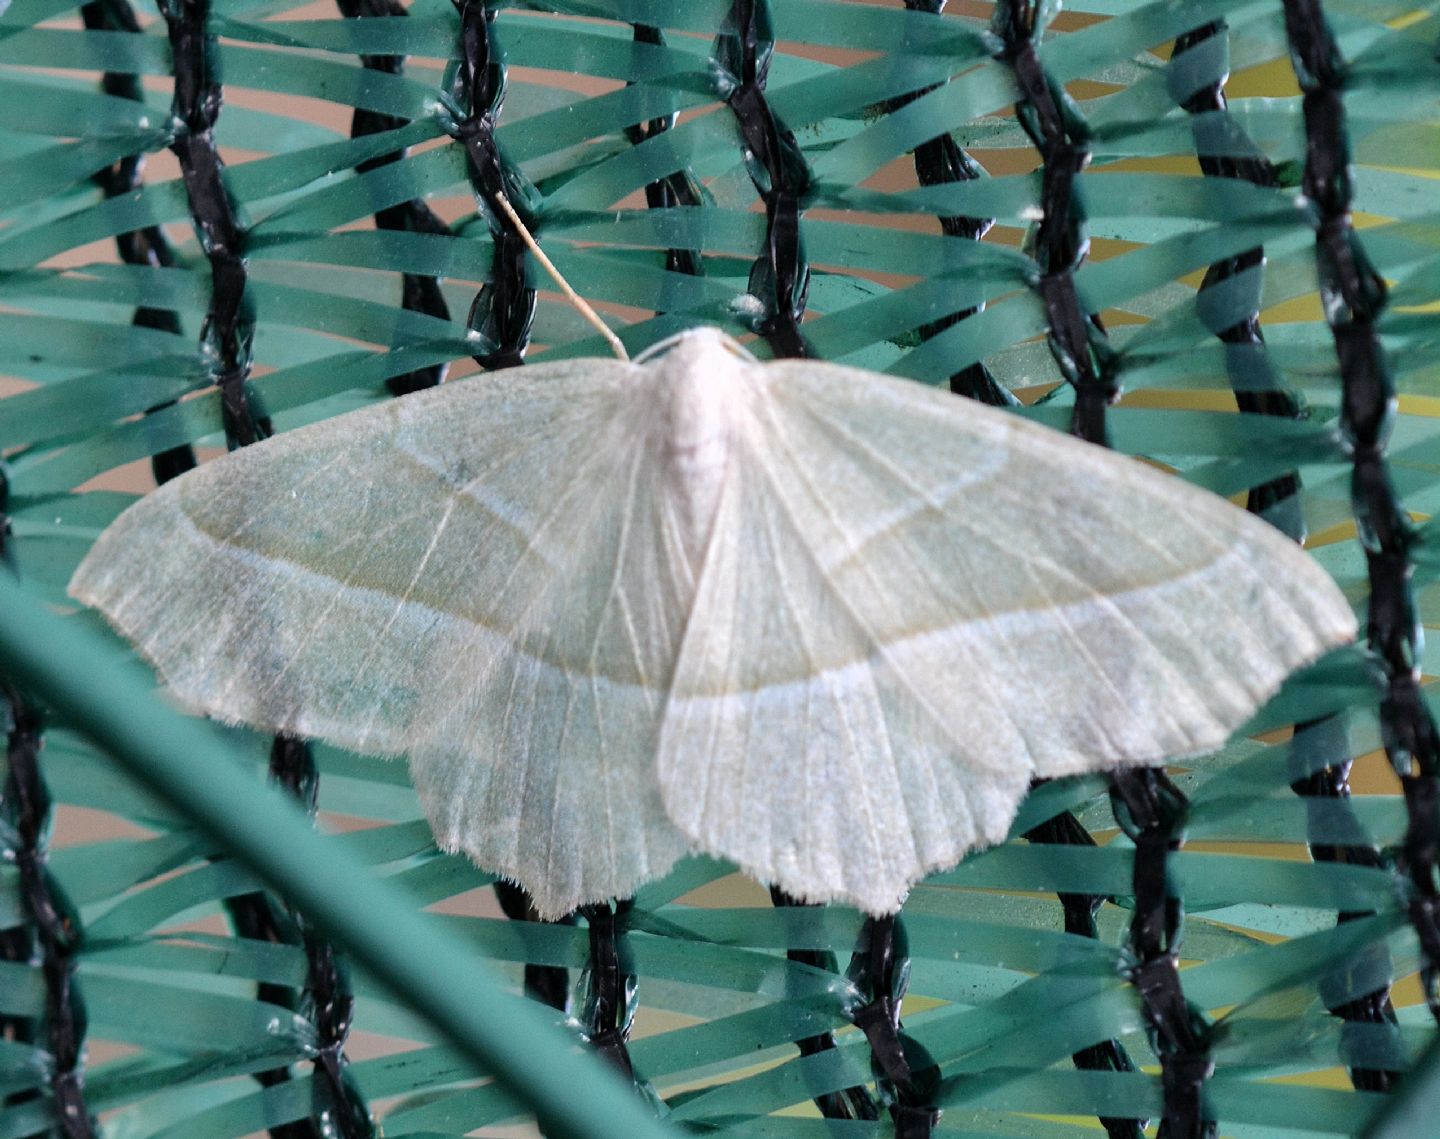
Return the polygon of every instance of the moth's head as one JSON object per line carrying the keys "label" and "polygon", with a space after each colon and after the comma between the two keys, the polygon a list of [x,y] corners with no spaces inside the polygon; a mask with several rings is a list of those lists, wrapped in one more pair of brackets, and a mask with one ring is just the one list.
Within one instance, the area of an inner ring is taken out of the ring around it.
{"label": "moth's head", "polygon": [[679,353],[693,359],[731,357],[747,363],[756,363],[755,357],[739,342],[722,330],[711,326],[700,326],[688,329],[659,341],[647,348],[634,358],[634,364],[644,364]]}
{"label": "moth's head", "polygon": [[714,455],[725,449],[760,372],[753,358],[733,339],[718,329],[706,327],[688,330],[655,347],[636,361],[654,382],[656,406],[660,413],[654,422],[667,451],[673,455],[709,456],[704,462],[720,462]]}

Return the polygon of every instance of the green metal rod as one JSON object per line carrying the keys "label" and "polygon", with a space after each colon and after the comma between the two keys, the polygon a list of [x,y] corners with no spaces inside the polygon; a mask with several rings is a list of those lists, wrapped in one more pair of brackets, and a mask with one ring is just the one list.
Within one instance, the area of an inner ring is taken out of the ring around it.
{"label": "green metal rod", "polygon": [[258,784],[243,759],[199,723],[167,709],[117,646],[49,612],[0,571],[0,670],[123,765],[130,773],[215,838],[322,928],[381,981],[533,1109],[545,1133],[557,1139],[674,1139],[676,1133],[645,1108],[635,1092],[534,1005],[506,992],[492,968],[468,943],[416,912],[399,891],[374,878],[356,858],[316,833],[303,813],[280,793]]}

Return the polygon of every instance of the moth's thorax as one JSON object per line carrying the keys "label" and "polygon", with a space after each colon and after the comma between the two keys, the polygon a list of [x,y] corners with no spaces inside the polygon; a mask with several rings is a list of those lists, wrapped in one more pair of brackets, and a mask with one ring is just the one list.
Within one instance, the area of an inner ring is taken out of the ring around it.
{"label": "moth's thorax", "polygon": [[754,365],[732,353],[721,333],[703,328],[686,335],[656,363],[661,414],[658,443],[684,545],[692,565],[697,565],[712,528],[736,434],[743,417],[749,385],[745,371]]}

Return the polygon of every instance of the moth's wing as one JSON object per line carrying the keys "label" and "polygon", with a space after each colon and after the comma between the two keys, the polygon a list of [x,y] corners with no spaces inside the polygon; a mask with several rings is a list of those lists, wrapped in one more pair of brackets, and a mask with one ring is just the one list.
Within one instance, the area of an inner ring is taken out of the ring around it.
{"label": "moth's wing", "polygon": [[829,365],[757,365],[752,416],[738,439],[662,727],[659,767],[666,808],[688,837],[807,900],[847,900],[875,914],[895,910],[911,883],[978,846],[1002,840],[1032,776],[1057,776],[1198,753],[1217,747],[1275,691],[1287,673],[1354,635],[1353,614],[1328,576],[1278,532],[1220,499],[1132,460],[933,389]]}
{"label": "moth's wing", "polygon": [[410,754],[414,779],[440,843],[527,885],[546,914],[621,893],[664,871],[686,846],[663,812],[652,771],[659,712],[693,585],[687,568],[672,566],[650,447],[637,445],[647,411],[642,370],[616,362],[584,361],[530,367],[446,385],[276,437],[202,467],[138,502],[103,534],[70,583],[73,596],[98,608],[152,660],[182,701],[222,719],[326,739],[361,751]]}

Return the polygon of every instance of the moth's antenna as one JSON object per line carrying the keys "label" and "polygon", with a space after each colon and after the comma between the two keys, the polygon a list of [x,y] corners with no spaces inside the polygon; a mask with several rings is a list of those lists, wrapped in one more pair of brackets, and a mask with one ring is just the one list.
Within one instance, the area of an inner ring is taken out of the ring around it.
{"label": "moth's antenna", "polygon": [[496,193],[495,199],[514,227],[527,248],[537,259],[562,292],[586,320],[596,328],[607,341],[618,358],[629,362],[629,356],[622,342],[602,320],[596,312],[569,284],[538,244],[504,193]]}

